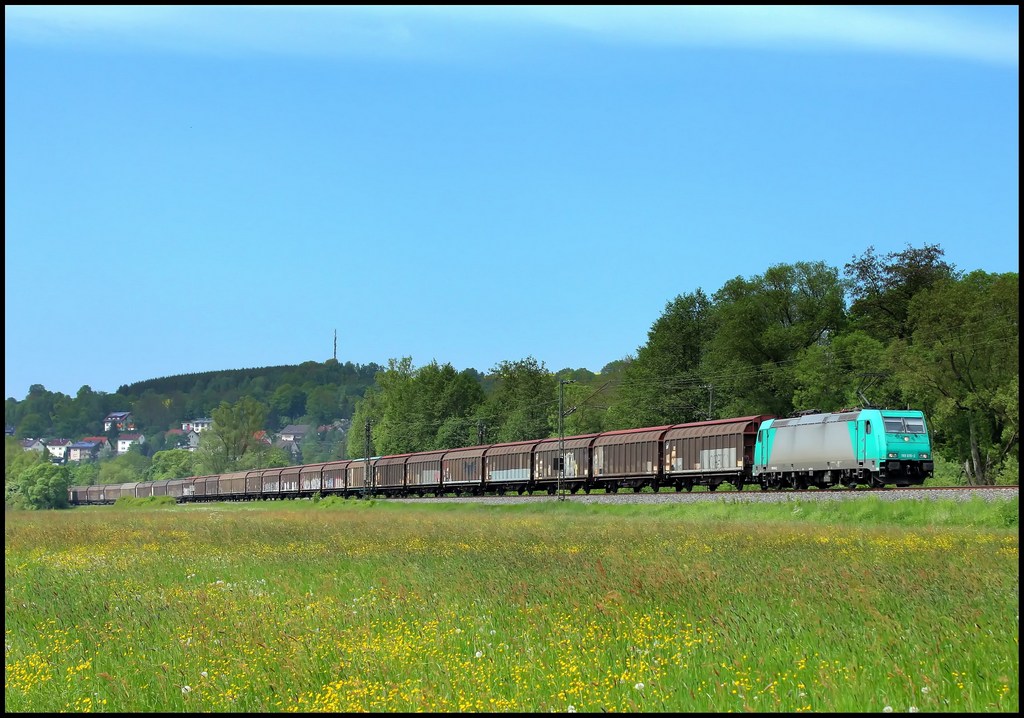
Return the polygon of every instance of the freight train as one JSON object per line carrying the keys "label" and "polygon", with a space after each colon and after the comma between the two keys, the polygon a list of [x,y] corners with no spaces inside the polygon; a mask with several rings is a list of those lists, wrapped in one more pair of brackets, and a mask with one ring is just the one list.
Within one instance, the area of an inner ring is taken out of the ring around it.
{"label": "freight train", "polygon": [[69,487],[71,505],[114,503],[120,497],[172,496],[181,502],[300,498],[318,495],[404,497],[421,496],[580,492],[674,488],[677,492],[702,486],[713,492],[726,482],[738,489],[757,484],[764,490],[921,485],[934,471],[929,435],[923,412],[910,410],[852,409],[833,413],[803,412],[787,419],[760,415],[581,435],[357,459],[146,482]]}

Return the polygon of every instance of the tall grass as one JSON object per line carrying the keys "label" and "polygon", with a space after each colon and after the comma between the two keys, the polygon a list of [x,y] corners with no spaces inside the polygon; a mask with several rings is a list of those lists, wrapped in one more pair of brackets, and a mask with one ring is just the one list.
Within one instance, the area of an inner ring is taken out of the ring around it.
{"label": "tall grass", "polygon": [[921,502],[891,524],[886,506],[795,504],[674,507],[597,507],[569,502],[506,506],[356,502],[333,508],[325,501],[123,510],[104,508],[45,513],[7,513],[5,532],[5,707],[7,711],[569,711],[1016,711],[1018,707],[1018,533],[991,517],[979,522],[968,517],[986,506]]}

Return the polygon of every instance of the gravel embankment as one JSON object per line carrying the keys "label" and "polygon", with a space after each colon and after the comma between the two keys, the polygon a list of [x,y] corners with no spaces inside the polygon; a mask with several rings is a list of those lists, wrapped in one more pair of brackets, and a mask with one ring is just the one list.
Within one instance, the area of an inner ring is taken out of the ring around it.
{"label": "gravel embankment", "polygon": [[[852,500],[874,497],[883,500],[946,500],[965,501],[975,497],[988,501],[1018,499],[1018,487],[973,489],[969,488],[945,489],[900,489],[878,490],[787,491],[769,492],[753,491],[683,492],[635,493],[631,491],[614,494],[566,494],[565,501],[577,503],[689,503],[713,501],[724,502],[768,502],[772,503],[797,501]],[[508,495],[504,496],[463,497],[429,497],[388,500],[416,502],[458,502],[491,504],[558,501],[558,496],[540,495],[528,496]]]}

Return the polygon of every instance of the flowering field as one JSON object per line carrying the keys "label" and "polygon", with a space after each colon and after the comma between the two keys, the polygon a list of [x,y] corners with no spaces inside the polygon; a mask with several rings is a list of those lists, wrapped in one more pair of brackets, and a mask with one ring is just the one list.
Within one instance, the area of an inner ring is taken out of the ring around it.
{"label": "flowering field", "polygon": [[1017,529],[931,529],[700,519],[698,511],[626,516],[571,504],[507,508],[365,504],[319,510],[305,503],[128,510],[105,508],[5,515],[5,711],[293,711],[504,711],[508,712],[739,711],[1018,711],[1019,574]]}

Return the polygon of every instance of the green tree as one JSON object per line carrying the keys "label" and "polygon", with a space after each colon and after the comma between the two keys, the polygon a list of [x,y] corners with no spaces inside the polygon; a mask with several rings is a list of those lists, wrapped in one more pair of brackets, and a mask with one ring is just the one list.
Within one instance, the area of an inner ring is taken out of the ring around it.
{"label": "green tree", "polygon": [[377,455],[373,438],[372,424],[377,421],[381,411],[378,406],[378,391],[374,386],[366,390],[364,397],[356,402],[352,424],[347,436],[347,459],[362,458],[366,456],[366,426],[369,421],[371,426],[369,456]]}
{"label": "green tree", "polygon": [[475,377],[467,371],[457,372],[449,362],[443,365],[433,361],[416,371],[413,380],[411,431],[414,438],[415,451],[421,451],[449,447],[450,429],[441,430],[449,420],[464,424],[472,423],[472,417],[483,403],[485,398],[483,390]]}
{"label": "green tree", "polygon": [[931,417],[933,429],[950,458],[962,464],[970,484],[990,484],[1006,461],[1018,461],[1019,423],[1019,282],[1017,273],[997,274],[975,271],[960,279],[944,279],[914,296],[908,311],[908,319],[913,329],[910,343],[896,343],[893,348],[908,397],[915,403],[923,403]]}
{"label": "green tree", "polygon": [[486,403],[485,411],[491,418],[491,424],[497,426],[494,442],[498,443],[511,442],[548,437],[557,432],[557,426],[553,429],[550,422],[552,408],[557,406],[556,379],[543,364],[531,356],[517,361],[504,361],[491,369],[497,380],[495,390]]}
{"label": "green tree", "polygon": [[[608,409],[599,403],[602,399],[603,393],[609,386],[609,382],[603,382],[596,386],[573,379],[576,383],[566,384],[563,388],[563,436],[575,436],[601,432],[605,430],[605,421]],[[555,406],[548,422],[557,430],[558,424],[558,407]],[[558,380],[568,378],[559,374]]]}
{"label": "green tree", "polygon": [[315,387],[308,393],[305,406],[305,414],[315,426],[327,424],[341,417],[341,405],[339,388],[335,385],[330,384]]}
{"label": "green tree", "polygon": [[280,427],[293,420],[298,420],[304,413],[307,400],[306,394],[299,388],[290,384],[284,384],[275,390],[270,400],[269,409],[269,417]]}
{"label": "green tree", "polygon": [[19,439],[44,437],[48,432],[50,425],[49,419],[37,413],[33,413],[25,416],[18,425],[15,436]]}
{"label": "green tree", "polygon": [[243,397],[233,404],[222,402],[220,406],[212,412],[213,425],[200,435],[200,443],[196,453],[195,469],[203,474],[223,473],[234,469],[239,459],[254,448],[259,449],[260,439],[257,438],[258,432],[263,431],[268,413],[266,406],[249,397]]}
{"label": "green tree", "polygon": [[799,262],[792,265],[774,265],[763,275],[747,280],[737,277],[727,282],[714,296],[715,333],[703,358],[703,375],[714,390],[714,414],[721,416],[742,416],[750,414],[787,415],[793,410],[792,400],[796,385],[794,364],[801,351],[822,342],[843,329],[845,317],[843,288],[836,270],[820,262]]}
{"label": "green tree", "polygon": [[5,440],[5,503],[14,506],[23,506],[27,505],[21,494],[23,486],[22,476],[37,464],[48,463],[47,452],[27,451],[22,448],[18,439],[8,436]]}
{"label": "green tree", "polygon": [[246,470],[285,467],[293,464],[288,453],[284,449],[263,444],[252,448],[235,463],[234,470]]}
{"label": "green tree", "polygon": [[636,428],[708,419],[710,389],[703,375],[702,359],[714,334],[711,302],[701,289],[691,294],[677,296],[665,309],[649,330],[647,343],[639,348],[635,359],[624,367],[622,382],[615,402],[609,410],[609,423],[616,428]]}
{"label": "green tree", "polygon": [[887,343],[894,339],[908,339],[911,331],[909,316],[910,303],[915,295],[943,280],[956,278],[958,274],[954,266],[943,260],[944,252],[938,245],[928,244],[916,249],[908,244],[906,249],[877,257],[871,245],[861,257],[855,257],[843,267],[851,299],[850,316],[856,326],[873,337]]}
{"label": "green tree", "polygon": [[116,484],[140,482],[146,480],[147,474],[151,464],[151,460],[144,456],[138,451],[137,446],[132,446],[130,450],[108,461],[99,462],[99,470],[98,483],[105,484]]}
{"label": "green tree", "polygon": [[148,472],[147,480],[155,481],[169,479],[187,478],[195,475],[194,467],[195,459],[193,452],[183,449],[170,449],[154,452]]}
{"label": "green tree", "polygon": [[96,462],[70,462],[67,466],[71,474],[71,486],[87,486],[99,483],[99,464]]}
{"label": "green tree", "polygon": [[378,413],[373,422],[372,432],[374,447],[383,455],[393,455],[407,453],[415,450],[417,442],[413,400],[414,393],[412,357],[404,357],[400,359],[390,359],[387,368],[378,372],[376,377]]}
{"label": "green tree", "polygon": [[902,388],[890,368],[889,354],[886,345],[860,330],[836,336],[828,341],[812,345],[799,353],[794,369],[795,387],[793,402],[794,409],[832,411],[847,407],[868,405],[877,406],[897,406],[903,401]]}
{"label": "green tree", "polygon": [[19,486],[14,504],[33,509],[56,509],[69,507],[68,490],[72,476],[67,467],[54,465],[48,461],[41,461],[34,464],[21,473],[18,478]]}

